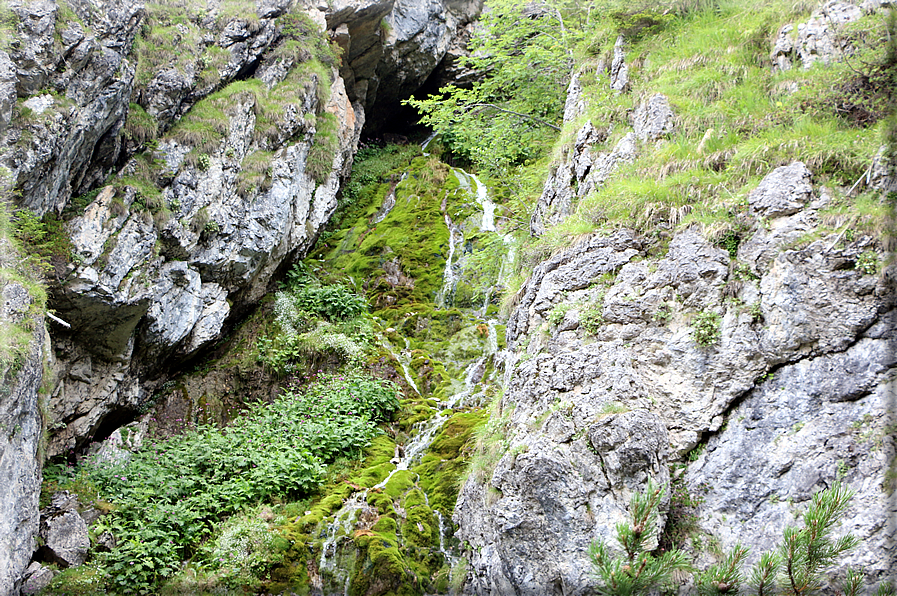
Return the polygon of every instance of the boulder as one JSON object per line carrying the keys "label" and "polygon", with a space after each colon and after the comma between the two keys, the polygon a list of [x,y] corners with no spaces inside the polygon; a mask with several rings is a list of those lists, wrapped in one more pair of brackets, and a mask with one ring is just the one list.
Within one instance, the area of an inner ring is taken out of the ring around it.
{"label": "boulder", "polygon": [[812,176],[810,172],[802,162],[795,162],[789,165],[777,168],[767,175],[755,189],[750,192],[747,199],[752,213],[758,217],[773,218],[790,215],[799,211],[808,203],[812,193],[811,180]]}
{"label": "boulder", "polygon": [[58,572],[37,562],[33,562],[26,570],[23,578],[24,582],[21,591],[22,594],[27,595],[36,594],[48,586]]}
{"label": "boulder", "polygon": [[50,505],[41,511],[40,537],[45,541],[40,550],[40,555],[44,560],[52,562],[64,567],[69,567],[81,565],[86,561],[90,542],[87,525],[78,512],[78,498],[65,491],[54,494]]}

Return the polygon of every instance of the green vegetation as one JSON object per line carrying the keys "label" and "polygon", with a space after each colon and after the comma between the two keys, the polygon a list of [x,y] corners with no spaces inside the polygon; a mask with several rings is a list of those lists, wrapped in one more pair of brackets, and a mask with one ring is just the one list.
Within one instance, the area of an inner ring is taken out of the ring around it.
{"label": "green vegetation", "polygon": [[35,318],[43,315],[46,311],[47,293],[42,278],[42,273],[47,267],[46,254],[52,255],[52,245],[48,246],[45,239],[47,234],[46,228],[30,211],[21,210],[12,215],[8,211],[7,203],[0,201],[0,287],[12,283],[18,284],[27,291],[30,302],[22,312],[11,312],[0,327],[0,396],[6,396],[12,387],[11,381],[29,356],[35,328]]}
{"label": "green vegetation", "polygon": [[0,49],[7,50],[10,48],[10,43],[15,39],[18,29],[18,17],[5,2],[0,8]]}
{"label": "green vegetation", "polygon": [[318,115],[314,140],[308,155],[306,169],[308,175],[320,184],[324,184],[333,168],[333,161],[339,146],[337,118],[332,114],[326,112]]}
{"label": "green vegetation", "polygon": [[683,551],[669,549],[656,557],[647,550],[658,533],[658,508],[663,496],[663,490],[650,480],[644,494],[634,494],[630,503],[631,522],[621,522],[616,525],[617,540],[624,551],[623,557],[614,556],[609,547],[603,540],[594,541],[590,549],[590,556],[599,581],[598,592],[602,594],[617,596],[628,596],[648,593],[652,590],[669,584],[674,570],[687,570],[690,566]]}
{"label": "green vegetation", "polygon": [[[823,573],[837,561],[839,556],[853,549],[859,541],[849,533],[836,539],[831,535],[845,513],[853,493],[837,481],[830,488],[816,493],[804,514],[802,528],[789,526],[784,531],[783,540],[776,551],[764,553],[746,581],[741,567],[748,554],[748,548],[738,544],[717,562],[695,576],[695,587],[702,596],[742,593],[743,584],[747,583],[748,593],[764,596],[781,595],[800,596],[819,592],[828,580]],[[622,556],[614,554],[602,540],[594,542],[590,550],[594,570],[599,580],[599,593],[615,596],[645,594],[670,583],[674,570],[691,570],[683,551],[672,548],[656,556],[646,550],[656,536],[658,509],[664,491],[649,480],[645,493],[633,495],[630,506],[630,521],[619,522],[616,527],[618,541],[623,550]],[[863,574],[849,569],[839,593],[858,596],[863,586]],[[876,594],[893,594],[893,587],[883,583]]]}
{"label": "green vegetation", "polygon": [[[320,483],[326,465],[341,457],[357,457],[378,432],[375,423],[390,419],[399,406],[394,384],[358,375],[320,377],[302,393],[286,391],[268,405],[260,404],[222,430],[202,425],[180,436],[147,445],[122,462],[91,459],[74,472],[76,480],[91,485],[112,510],[94,529],[98,534],[108,530],[116,539],[117,547],[102,557],[102,567],[113,590],[146,589],[175,572],[181,561],[198,554],[199,543],[211,534],[217,521],[265,498],[307,494]],[[220,535],[216,549],[220,550],[228,538]],[[206,561],[214,570],[222,561]]]}
{"label": "green vegetation", "polygon": [[421,122],[429,125],[441,135],[441,140],[450,151],[496,177],[509,174],[516,167],[537,159],[552,143],[558,119],[563,110],[567,78],[573,63],[572,48],[581,36],[581,29],[567,27],[555,1],[533,8],[530,18],[522,18],[525,3],[518,0],[494,0],[484,14],[470,44],[471,56],[463,60],[465,66],[489,74],[470,88],[451,86],[441,89],[439,95],[420,100],[412,98],[406,102],[422,112]]}
{"label": "green vegetation", "polygon": [[126,139],[135,143],[136,145],[141,146],[155,139],[158,133],[158,124],[155,118],[144,110],[142,106],[133,102],[129,104],[128,115],[122,133]]}
{"label": "green vegetation", "polygon": [[696,343],[701,347],[708,347],[716,343],[721,338],[721,317],[717,313],[709,311],[703,311],[696,314],[692,321],[692,337]]}
{"label": "green vegetation", "polygon": [[295,266],[286,289],[276,293],[274,310],[278,328],[277,333],[260,337],[257,344],[259,360],[275,372],[281,375],[303,369],[315,370],[318,365],[335,358],[339,364],[361,365],[372,345],[373,337],[372,321],[367,313],[368,304],[363,297],[338,284],[323,285],[310,275],[304,274],[304,270]]}
{"label": "green vegetation", "polygon": [[[660,226],[675,229],[698,224],[710,240],[732,252],[748,220],[744,197],[772,168],[800,159],[813,171],[817,183],[838,187],[860,181],[881,144],[897,71],[897,50],[888,29],[888,11],[875,12],[834,32],[841,42],[853,44],[855,51],[840,62],[779,72],[772,69],[769,54],[775,35],[784,24],[806,21],[813,7],[806,3],[679,0],[634,5],[612,0],[577,3],[552,0],[534,8],[521,0],[494,2],[481,33],[470,46],[481,53],[468,64],[488,74],[470,89],[447,88],[431,98],[410,101],[442,136],[445,149],[485,170],[499,174],[515,220],[525,227],[541,185],[551,165],[565,158],[584,123],[589,120],[607,139],[592,151],[609,151],[630,128],[629,115],[641,100],[658,92],[668,96],[676,116],[677,131],[663,143],[641,145],[637,161],[622,166],[605,184],[578,200],[573,215],[535,241],[527,241],[519,267],[527,268],[583,234],[626,226],[648,233]],[[879,194],[870,199],[847,197],[838,201],[841,211],[863,221],[862,230],[886,241],[895,234]],[[610,89],[607,70],[617,34],[623,36],[630,78],[630,90],[621,94]],[[567,82],[572,71],[579,71],[586,113],[570,122],[559,122]],[[502,144],[495,140],[515,126],[524,133]],[[839,231],[830,217],[822,231]],[[546,124],[561,127],[559,136]]]}

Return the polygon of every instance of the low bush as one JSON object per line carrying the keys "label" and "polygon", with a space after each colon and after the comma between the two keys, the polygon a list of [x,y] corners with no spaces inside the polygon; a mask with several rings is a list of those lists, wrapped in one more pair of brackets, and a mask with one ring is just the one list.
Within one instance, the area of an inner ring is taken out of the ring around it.
{"label": "low bush", "polygon": [[342,456],[357,457],[379,431],[375,422],[390,419],[399,406],[395,384],[360,376],[331,376],[322,378],[303,393],[287,391],[270,404],[260,405],[222,429],[202,425],[180,436],[143,447],[123,463],[94,458],[85,462],[68,482],[92,484],[101,499],[112,504],[113,511],[94,526],[95,533],[111,532],[118,546],[101,557],[101,566],[111,589],[128,592],[149,590],[155,583],[173,574],[182,560],[189,559],[221,519],[250,504],[272,497],[306,494],[320,484],[325,465]]}

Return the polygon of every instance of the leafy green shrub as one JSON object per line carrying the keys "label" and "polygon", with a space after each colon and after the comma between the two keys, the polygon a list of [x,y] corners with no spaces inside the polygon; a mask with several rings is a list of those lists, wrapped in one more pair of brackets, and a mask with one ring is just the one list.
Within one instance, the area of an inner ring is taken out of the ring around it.
{"label": "leafy green shrub", "polygon": [[599,329],[604,324],[603,315],[603,308],[601,304],[589,304],[580,311],[580,325],[590,334],[595,335]]}
{"label": "leafy green shrub", "polygon": [[145,591],[160,579],[170,576],[184,559],[189,558],[221,517],[232,514],[248,504],[274,496],[306,494],[319,484],[325,465],[342,456],[357,457],[378,431],[374,422],[391,418],[398,406],[397,389],[393,383],[359,376],[339,377],[322,377],[304,393],[285,392],[269,405],[259,405],[224,429],[200,426],[180,436],[142,447],[124,464],[94,459],[85,462],[71,482],[88,482],[115,508],[96,525],[96,532],[110,531],[116,538],[116,548],[100,558],[112,588],[118,591]]}
{"label": "leafy green shrub", "polygon": [[702,347],[709,347],[718,341],[721,336],[721,317],[716,313],[709,311],[702,311],[695,316],[692,322],[692,337],[697,344]]}
{"label": "leafy green shrub", "polygon": [[630,41],[634,42],[648,36],[655,35],[663,31],[673,19],[674,15],[667,12],[661,11],[649,6],[643,5],[634,9],[613,12],[610,16],[617,26],[618,33],[622,35]]}
{"label": "leafy green shrub", "polygon": [[673,572],[690,568],[684,552],[675,549],[667,551],[656,557],[645,549],[653,543],[658,531],[658,508],[665,492],[650,479],[645,493],[634,495],[630,502],[631,522],[621,522],[616,525],[617,540],[624,552],[623,556],[614,556],[603,540],[594,541],[590,549],[590,556],[594,570],[599,579],[598,594],[625,596],[644,594],[669,583]]}
{"label": "leafy green shrub", "polygon": [[323,317],[331,321],[345,320],[356,317],[367,311],[368,307],[367,300],[362,296],[355,293],[343,286],[334,284],[335,285],[309,286],[304,287],[292,293],[292,299],[297,309]]}
{"label": "leafy green shrub", "polygon": [[855,265],[855,269],[867,275],[873,275],[878,272],[879,263],[878,254],[873,250],[868,250],[860,254]]}
{"label": "leafy green shrub", "polygon": [[257,515],[244,514],[234,516],[225,521],[219,534],[204,554],[208,566],[216,572],[226,585],[246,587],[252,586],[269,573],[271,569],[284,562],[284,546],[289,547],[289,542],[270,529],[268,524]]}

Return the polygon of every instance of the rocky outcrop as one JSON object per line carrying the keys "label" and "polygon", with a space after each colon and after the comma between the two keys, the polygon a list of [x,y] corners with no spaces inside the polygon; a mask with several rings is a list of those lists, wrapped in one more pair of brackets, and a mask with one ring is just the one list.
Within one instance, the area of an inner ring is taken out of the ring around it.
{"label": "rocky outcrop", "polygon": [[42,426],[39,404],[46,354],[49,342],[42,317],[34,312],[40,310],[24,284],[6,273],[13,269],[20,257],[13,252],[6,238],[0,235],[0,325],[3,329],[4,341],[0,348],[0,596],[10,596],[17,593],[21,576],[28,565],[35,546],[38,523],[38,501],[41,479],[40,449]]}
{"label": "rocky outcrop", "polygon": [[0,143],[0,164],[9,169],[16,188],[21,190],[23,205],[40,215],[48,211],[61,211],[72,195],[86,191],[96,180],[105,178],[118,153],[114,140],[124,123],[134,80],[134,62],[128,55],[143,14],[143,4],[126,1],[112,1],[93,7],[88,3],[72,3],[73,14],[59,15],[60,6],[50,0],[35,2],[11,2],[10,8],[18,23],[18,35],[8,56],[0,50],[0,72],[7,71],[10,62],[15,70],[15,89],[0,84],[1,104],[16,104],[16,125],[8,128]]}
{"label": "rocky outcrop", "polygon": [[90,542],[88,534],[87,524],[78,511],[78,498],[65,491],[55,494],[50,505],[41,511],[41,519],[40,536],[44,544],[41,548],[40,554],[44,560],[57,564],[64,568],[81,565],[86,561]]}
{"label": "rocky outcrop", "polygon": [[891,310],[865,331],[846,350],[804,360],[778,368],[769,380],[757,384],[728,416],[727,426],[709,440],[703,454],[691,465],[684,479],[694,495],[710,487],[696,511],[702,531],[716,538],[724,549],[731,549],[737,541],[751,543],[750,562],[756,561],[763,552],[774,549],[781,540],[784,525],[799,525],[799,515],[813,494],[839,479],[856,491],[839,533],[850,532],[862,540],[861,547],[838,563],[853,566],[876,578],[893,577],[896,556],[893,521],[897,513],[892,496],[895,489],[892,468],[897,452],[893,430],[894,399],[897,383],[897,312]]}
{"label": "rocky outcrop", "polygon": [[393,107],[420,87],[447,55],[455,40],[466,25],[479,14],[483,4],[482,0],[383,0],[375,2],[368,0],[342,0],[332,3],[323,11],[327,29],[334,32],[334,37],[344,51],[340,74],[345,80],[351,99],[359,102],[365,107],[370,130],[376,130],[387,122]]}
{"label": "rocky outcrop", "polygon": [[[493,423],[503,425],[509,451],[488,475],[466,481],[455,514],[460,536],[470,544],[470,593],[502,593],[508,585],[524,586],[522,593],[588,593],[587,571],[586,546],[623,516],[627,496],[647,476],[638,470],[659,470],[668,461],[690,461],[685,456],[709,437],[705,452],[688,468],[683,483],[706,500],[699,510],[703,532],[727,547],[739,541],[751,548],[754,558],[773,544],[814,493],[841,478],[857,491],[846,526],[864,541],[852,559],[877,577],[895,573],[887,463],[894,458],[893,436],[888,435],[896,371],[894,318],[897,272],[868,235],[846,242],[834,234],[812,242],[800,241],[817,228],[820,211],[831,201],[827,190],[813,187],[807,167],[798,162],[772,171],[747,198],[755,230],[738,248],[737,259],[711,243],[694,227],[675,234],[664,257],[647,257],[650,245],[626,230],[592,237],[538,265],[525,285],[507,326],[506,390]],[[614,473],[633,480],[625,489],[614,484]],[[555,527],[563,528],[564,541],[555,538]],[[528,462],[540,462],[541,472]]]}
{"label": "rocky outcrop", "polygon": [[[326,157],[326,178],[320,184],[309,171],[309,157],[316,149],[316,129],[299,117],[278,131],[286,139],[295,139],[269,154],[258,143],[254,110],[260,100],[249,96],[233,107],[229,134],[195,166],[186,161],[191,148],[176,137],[162,140],[154,158],[164,163],[170,183],[162,187],[159,199],[172,213],[160,222],[145,210],[145,199],[132,187],[103,189],[84,213],[69,223],[77,261],[57,294],[55,307],[72,326],[72,333],[62,343],[72,349],[59,359],[66,377],[51,401],[54,420],[67,426],[52,438],[51,454],[73,447],[78,438],[90,436],[110,413],[133,411],[145,396],[138,379],[166,359],[191,354],[218,338],[232,308],[240,308],[263,295],[273,274],[287,258],[307,250],[336,207],[336,195],[342,175],[347,174],[363,120],[349,102],[340,79],[334,79],[327,105],[316,107],[319,90],[314,82],[296,101],[298,109],[307,104],[310,113],[320,112],[319,126],[331,119],[335,144]],[[264,186],[241,190],[246,164],[262,155],[266,157]],[[96,338],[87,346],[78,337]]]}
{"label": "rocky outcrop", "polygon": [[[638,106],[632,117],[633,131],[625,134],[607,151],[599,151],[610,136],[610,127],[598,128],[589,120],[582,125],[560,163],[550,172],[537,203],[530,221],[530,231],[533,236],[541,236],[546,229],[563,221],[572,213],[578,200],[601,187],[621,165],[633,162],[638,155],[638,143],[655,142],[675,132],[675,117],[667,98],[661,94],[656,94]],[[571,80],[565,105],[564,122],[573,122],[585,112],[585,103],[581,96],[582,90],[579,81],[579,74],[575,74]],[[610,70],[611,88],[621,92],[628,88],[628,71],[623,60],[622,41],[621,37],[615,45],[613,63]]]}
{"label": "rocky outcrop", "polygon": [[[10,169],[13,186],[21,191],[21,205],[39,214],[66,211],[74,261],[56,267],[59,282],[52,294],[52,307],[73,327],[57,335],[59,383],[50,401],[50,455],[61,454],[118,422],[126,422],[148,395],[147,381],[169,362],[189,357],[219,338],[226,323],[267,291],[272,276],[293,256],[304,255],[335,209],[340,182],[348,173],[366,115],[411,93],[431,74],[463,27],[479,12],[481,1],[392,2],[346,1],[320,7],[281,1],[257,3],[255,13],[238,13],[224,1],[174,16],[160,6],[92,0],[67,7],[47,0],[10,5],[17,20],[18,40],[10,54],[0,55],[0,163]],[[99,186],[111,176],[112,184],[101,188],[87,206],[71,199]],[[345,50],[339,70],[327,37]]]}
{"label": "rocky outcrop", "polygon": [[[491,476],[482,483],[467,482],[459,497],[453,519],[461,526],[455,536],[471,544],[470,563],[473,569],[465,588],[468,593],[537,595],[552,594],[590,594],[590,570],[587,553],[591,542],[600,538],[610,542],[612,527],[623,518],[631,495],[644,489],[649,479],[661,486],[667,486],[669,481],[667,462],[668,440],[666,429],[656,414],[643,410],[592,417],[585,432],[573,430],[585,420],[568,404],[560,404],[544,422],[545,433],[535,441],[511,441],[510,450],[497,464]],[[669,496],[661,506],[666,509]]]}
{"label": "rocky outcrop", "polygon": [[830,0],[814,11],[807,22],[798,24],[795,30],[794,24],[788,24],[781,28],[773,44],[773,48],[770,56],[776,69],[788,70],[799,63],[806,69],[817,62],[828,64],[839,61],[854,50],[849,37],[843,34],[843,29],[846,24],[859,20],[864,12],[873,12],[891,4],[877,0],[869,0],[853,3],[840,0]]}

